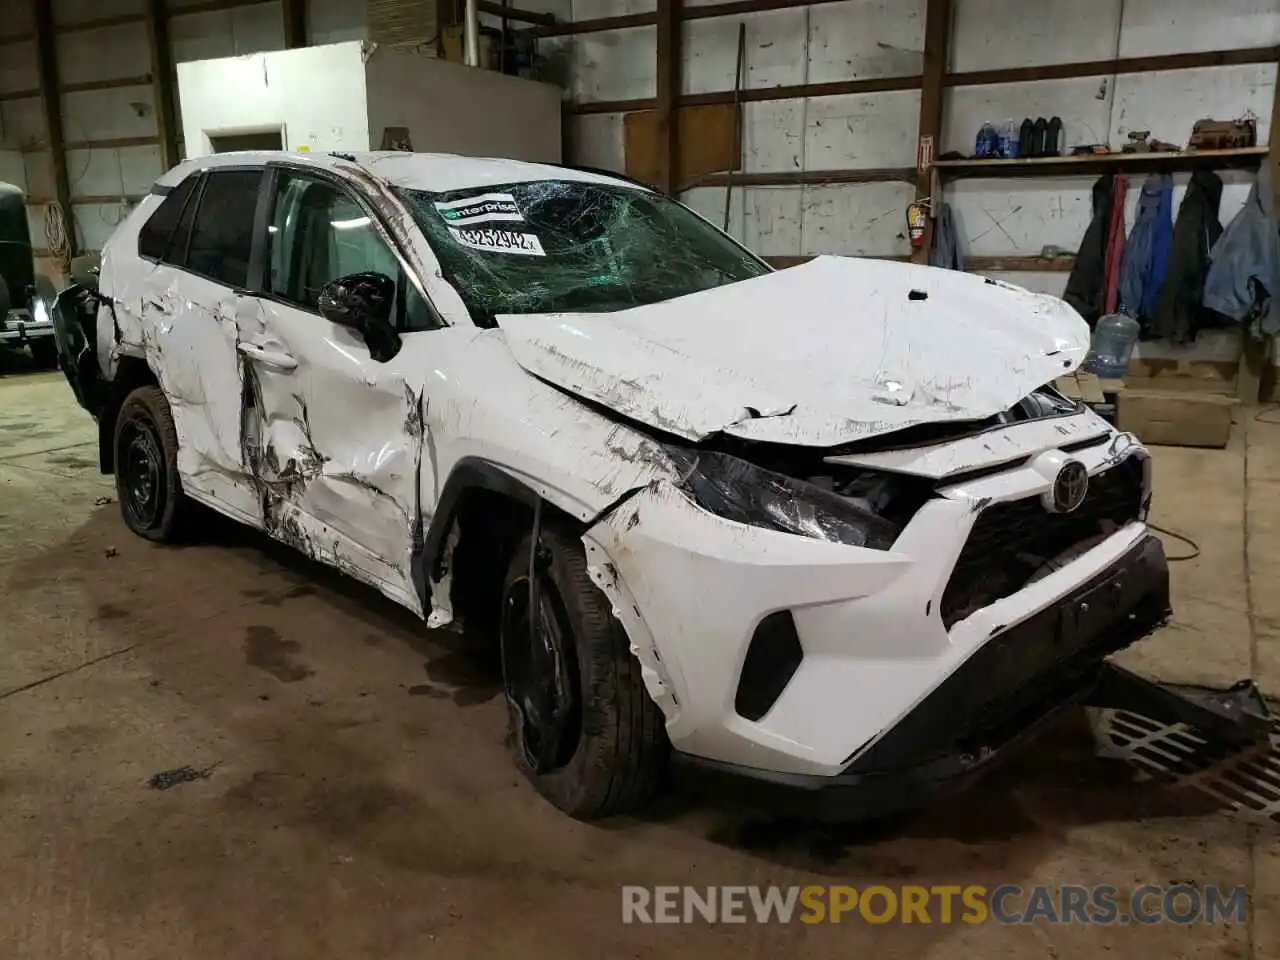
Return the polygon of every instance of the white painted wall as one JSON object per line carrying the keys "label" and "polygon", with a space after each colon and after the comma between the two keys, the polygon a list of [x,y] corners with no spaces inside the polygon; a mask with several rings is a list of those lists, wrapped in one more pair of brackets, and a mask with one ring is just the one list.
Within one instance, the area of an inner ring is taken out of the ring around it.
{"label": "white painted wall", "polygon": [[[73,202],[71,213],[80,249],[98,249],[135,200],[163,170],[158,142],[112,146],[120,138],[155,141],[158,133],[150,84],[63,94],[64,137],[71,146],[66,157]],[[233,55],[284,47],[283,23],[279,0],[238,7],[227,11],[182,14],[179,10],[201,0],[166,0],[174,13],[170,25],[173,57],[178,61]],[[28,206],[33,239],[38,248],[45,244],[45,202],[56,194],[39,98],[29,97],[0,101],[0,145],[5,177],[21,183],[34,203]],[[145,76],[152,72],[144,23],[137,22],[63,33],[57,39],[58,66],[64,85]],[[54,24],[64,27],[96,19],[144,13],[146,0],[51,0]],[[0,66],[0,92],[35,90],[38,85],[35,45],[29,41],[4,45]],[[0,36],[31,32],[30,3],[6,2]],[[363,5],[338,0],[337,6],[349,12]],[[21,178],[17,177],[14,156],[20,157]]]}
{"label": "white painted wall", "polygon": [[561,91],[555,87],[436,59],[409,47],[375,48],[364,65],[368,96],[368,147],[379,149],[385,128],[395,126],[407,127],[414,150],[480,156],[499,156],[538,162],[559,162],[561,158]]}
{"label": "white painted wall", "polygon": [[281,129],[285,148],[319,151],[369,149],[365,71],[360,40],[341,43],[178,64],[178,89],[183,121],[183,137],[189,157],[212,153],[211,136]]}
{"label": "white painted wall", "polygon": [[[1091,0],[1087,8],[1045,0],[956,0],[950,70],[966,71],[1280,43],[1280,2],[1270,0]],[[1184,143],[1196,118],[1225,118],[1255,111],[1264,143],[1268,137],[1275,66],[1262,65],[949,89],[941,150],[972,152],[975,133],[984,120],[1061,115],[1068,144],[1107,141],[1118,147],[1131,129],[1149,129],[1159,138]],[[846,0],[816,7],[686,22],[684,34],[684,91],[693,93],[733,88],[738,23],[746,24],[746,88],[914,74],[922,68],[924,0]],[[744,170],[767,172],[913,165],[920,94],[909,91],[854,96],[758,102],[744,106]],[[869,184],[813,187],[736,187],[730,229],[766,256],[823,252],[905,254],[905,206],[912,190],[904,184]],[[1074,250],[1089,220],[1091,177],[1058,179],[959,181],[946,189],[970,253],[977,255],[1035,254],[1047,243]],[[654,28],[644,27],[544,41],[544,50],[562,50],[572,68],[570,96],[581,101],[652,97],[655,93]],[[622,113],[573,117],[567,130],[572,160],[613,169],[624,169]],[[654,9],[647,0],[571,0],[574,20]],[[1224,223],[1238,211],[1248,191],[1249,177],[1228,172],[1221,210]],[[720,221],[725,190],[698,188],[687,193],[687,202]],[[1060,293],[1066,274],[1022,278],[1029,284]],[[1181,177],[1174,199],[1180,202],[1186,177]],[[1140,185],[1133,184],[1130,219]]]}
{"label": "white painted wall", "polygon": [[[1040,0],[956,0],[949,70],[956,72],[1280,44],[1280,0],[1090,0],[1086,5]],[[1232,118],[1251,110],[1258,116],[1260,142],[1268,142],[1276,68],[1270,64],[948,89],[939,151],[972,152],[976,132],[984,121],[1061,116],[1066,144],[1107,142],[1117,149],[1133,129],[1148,129],[1159,139],[1185,144],[1196,118]],[[749,88],[919,73],[922,61],[924,0],[846,0],[817,7],[687,22],[684,33],[684,92],[733,89],[738,23],[746,24],[745,86]],[[743,109],[743,169],[753,172],[914,166],[920,94],[907,92],[749,103]],[[908,253],[904,210],[914,191],[906,184],[734,188],[729,230],[761,254],[782,256],[821,253],[896,255]],[[954,181],[945,188],[969,255],[1037,255],[1046,244],[1075,251],[1088,224],[1093,176],[1046,179]],[[545,41],[544,48],[563,52],[572,70],[570,95],[579,102],[655,96],[655,30],[647,27]],[[567,132],[571,160],[624,170],[622,113],[571,117]],[[573,20],[652,10],[652,0],[570,0]],[[1253,178],[1241,172],[1223,172],[1222,222],[1227,223],[1242,206]],[[697,188],[686,192],[684,200],[718,224],[723,219],[724,188]],[[1005,273],[1005,280],[1061,295],[1067,273]],[[1131,226],[1141,181],[1134,178],[1128,199],[1128,221]],[[1180,204],[1188,175],[1178,175],[1173,202]]]}

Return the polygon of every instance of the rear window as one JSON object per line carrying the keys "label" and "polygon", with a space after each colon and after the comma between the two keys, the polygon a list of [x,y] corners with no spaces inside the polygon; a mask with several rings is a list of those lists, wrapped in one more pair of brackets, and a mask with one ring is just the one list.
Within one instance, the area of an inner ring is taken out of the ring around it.
{"label": "rear window", "polygon": [[611,184],[548,180],[441,193],[405,189],[400,192],[439,259],[445,278],[457,289],[478,324],[492,325],[496,315],[551,312],[610,312],[665,300],[767,273],[769,268],[732,239],[678,203],[658,193]]}
{"label": "rear window", "polygon": [[228,170],[208,172],[199,200],[183,266],[212,280],[237,288],[247,286],[256,206],[263,170]]}
{"label": "rear window", "polygon": [[153,260],[162,260],[165,256],[170,240],[180,218],[186,201],[199,178],[199,173],[190,175],[168,193],[140,230],[138,241],[138,255]]}

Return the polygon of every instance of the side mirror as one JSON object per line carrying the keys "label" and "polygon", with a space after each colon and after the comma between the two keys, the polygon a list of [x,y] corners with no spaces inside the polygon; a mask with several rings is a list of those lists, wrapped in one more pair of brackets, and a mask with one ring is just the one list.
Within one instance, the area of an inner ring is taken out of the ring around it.
{"label": "side mirror", "polygon": [[323,317],[333,323],[353,329],[361,335],[369,349],[371,358],[378,362],[386,362],[395,356],[401,345],[401,340],[391,321],[395,304],[396,284],[391,278],[381,273],[367,272],[348,275],[329,282],[323,286],[318,299],[318,309]]}
{"label": "side mirror", "polygon": [[73,259],[70,264],[69,275],[72,282],[92,292],[98,291],[100,268],[100,256],[96,254],[87,254]]}
{"label": "side mirror", "polygon": [[329,282],[322,287],[318,300],[319,313],[327,320],[365,334],[373,329],[389,327],[395,299],[395,282],[384,274],[369,272],[348,275]]}

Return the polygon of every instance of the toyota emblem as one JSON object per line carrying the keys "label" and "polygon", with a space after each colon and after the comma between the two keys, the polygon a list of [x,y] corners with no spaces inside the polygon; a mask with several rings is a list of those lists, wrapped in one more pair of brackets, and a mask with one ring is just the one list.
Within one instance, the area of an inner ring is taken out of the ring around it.
{"label": "toyota emblem", "polygon": [[1080,462],[1072,460],[1064,464],[1058,472],[1052,486],[1049,506],[1054,513],[1070,513],[1079,508],[1087,495],[1089,478],[1086,468]]}

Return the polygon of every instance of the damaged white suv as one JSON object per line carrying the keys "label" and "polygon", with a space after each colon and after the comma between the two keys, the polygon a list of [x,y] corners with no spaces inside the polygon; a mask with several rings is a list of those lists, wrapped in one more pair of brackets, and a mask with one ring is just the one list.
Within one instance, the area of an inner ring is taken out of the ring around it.
{"label": "damaged white suv", "polygon": [[493,622],[513,724],[516,761],[546,798],[576,817],[633,809],[656,789],[669,766],[706,784],[754,785],[774,808],[857,818],[911,805],[976,771],[1095,686],[1107,655],[1149,632],[1169,615],[1168,572],[1160,543],[1146,530],[1150,461],[1139,443],[1047,385],[1080,363],[1089,342],[1084,322],[1062,301],[970,275],[884,261],[826,257],[777,272],[684,206],[627,179],[566,167],[432,155],[240,153],[190,160],[164,175],[108,242],[97,273],[62,294],[56,310],[64,371],[100,426],[102,470],[114,473],[126,525],[153,541],[178,537],[192,500],[252,526],[368,583],[438,626],[458,616]]}

